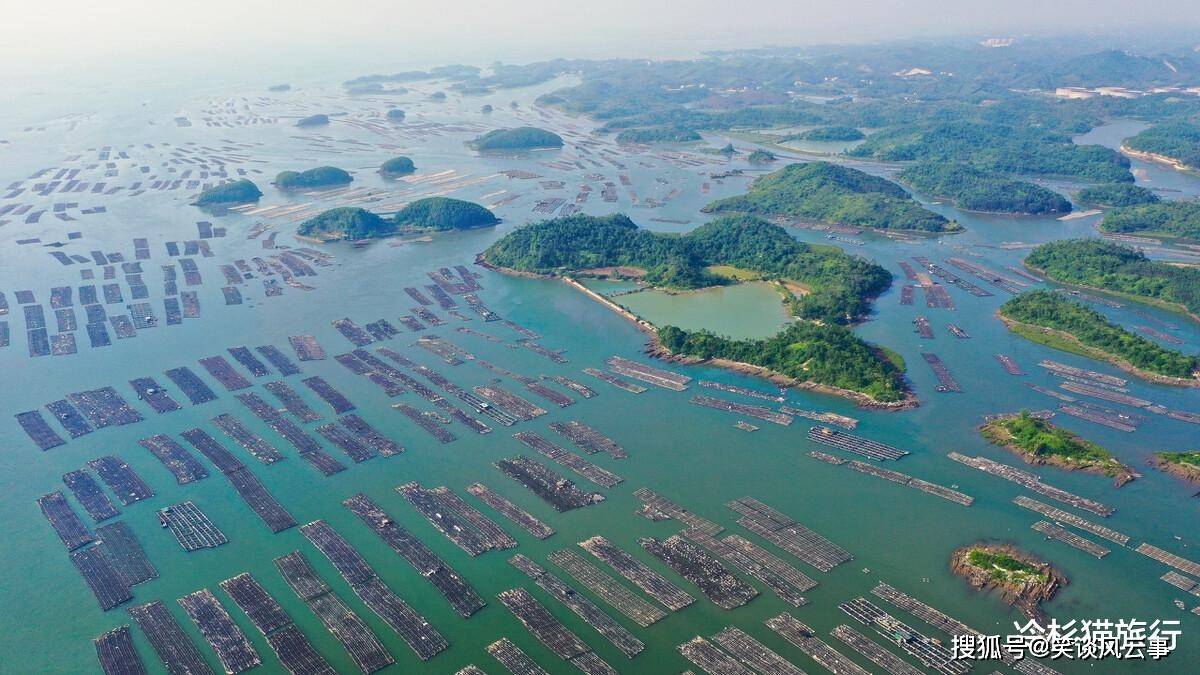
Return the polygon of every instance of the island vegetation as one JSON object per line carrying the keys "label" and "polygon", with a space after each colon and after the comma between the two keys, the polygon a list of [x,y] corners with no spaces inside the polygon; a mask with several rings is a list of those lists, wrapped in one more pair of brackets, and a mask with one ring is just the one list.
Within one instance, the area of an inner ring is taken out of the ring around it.
{"label": "island vegetation", "polygon": [[1099,207],[1112,208],[1126,207],[1159,202],[1159,197],[1150,189],[1128,183],[1109,183],[1090,186],[1079,191],[1076,195],[1076,199],[1082,204]]}
{"label": "island vegetation", "polygon": [[798,140],[832,142],[847,142],[865,139],[865,134],[856,127],[841,125],[833,125],[817,127],[789,136],[785,140]]}
{"label": "island vegetation", "polygon": [[406,117],[406,113],[403,109],[397,108],[390,108],[386,114],[386,118],[391,121],[398,122],[403,121]]}
{"label": "island vegetation", "polygon": [[616,135],[616,143],[625,144],[682,143],[699,141],[703,138],[694,130],[669,127],[648,127],[625,129]]}
{"label": "island vegetation", "polygon": [[966,581],[973,588],[984,591],[995,589],[999,591],[1004,602],[1015,607],[1029,618],[1042,621],[1045,615],[1040,608],[1041,603],[1051,600],[1063,586],[1067,585],[1068,579],[1051,565],[1009,545],[978,543],[955,550],[951,556],[951,570]]}
{"label": "island vegetation", "polygon": [[491,114],[495,108],[490,104],[484,104],[480,109],[481,114]]}
{"label": "island vegetation", "polygon": [[1165,348],[1145,338],[1132,333],[1112,322],[1095,310],[1069,299],[1062,294],[1044,290],[1024,292],[1002,305],[998,313],[1012,331],[1028,339],[1058,349],[1109,362],[1137,376],[1160,383],[1193,386],[1200,385],[1197,370],[1200,365],[1196,357]]}
{"label": "island vegetation", "polygon": [[326,187],[348,184],[353,181],[353,177],[345,170],[330,166],[324,166],[302,171],[285,171],[278,174],[275,179],[274,183],[280,190],[291,190]]}
{"label": "island vegetation", "polygon": [[1030,182],[1012,179],[998,173],[955,162],[923,162],[904,169],[896,177],[916,190],[931,196],[951,201],[955,207],[970,211],[1012,214],[1038,215],[1066,213],[1071,211],[1071,202],[1055,191]]}
{"label": "island vegetation", "polygon": [[262,193],[255,183],[248,179],[241,179],[219,184],[202,191],[194,203],[197,206],[220,206],[233,204],[254,202],[262,197]]}
{"label": "island vegetation", "polygon": [[462,230],[493,226],[500,220],[487,208],[472,202],[439,196],[420,199],[410,203],[395,214],[394,221],[400,231],[431,231]]}
{"label": "island vegetation", "polygon": [[285,92],[290,91],[291,87],[290,84],[284,83],[269,86],[268,89],[269,92]]}
{"label": "island vegetation", "polygon": [[386,161],[382,164],[379,171],[386,176],[398,176],[415,172],[415,166],[411,158],[404,156],[397,156]]}
{"label": "island vegetation", "polygon": [[1193,483],[1200,483],[1200,451],[1192,450],[1177,452],[1157,452],[1152,461],[1159,469]]}
{"label": "island vegetation", "polygon": [[1114,210],[1106,213],[1099,226],[1102,231],[1112,233],[1131,233],[1164,236],[1200,240],[1200,201],[1188,200],[1162,201],[1155,203]]}
{"label": "island vegetation", "polygon": [[298,120],[296,124],[297,127],[314,127],[327,125],[331,122],[327,114],[316,114],[304,117]]}
{"label": "island vegetation", "polygon": [[514,128],[493,130],[478,137],[469,143],[470,147],[478,151],[518,151],[540,149],[559,148],[563,146],[563,141],[560,136],[552,132],[539,128],[526,126]]}
{"label": "island vegetation", "polygon": [[[745,215],[720,217],[684,235],[651,232],[640,228],[622,213],[602,217],[579,214],[533,224],[511,232],[480,254],[481,262],[501,270],[546,275],[581,275],[622,269],[637,275],[642,281],[669,288],[686,289],[729,283],[731,277],[764,279],[778,284],[795,316],[801,319],[773,337],[761,340],[734,340],[705,331],[690,331],[668,325],[656,329],[654,340],[662,356],[710,361],[773,377],[788,384],[802,383],[856,396],[862,403],[892,405],[912,403],[903,379],[903,362],[896,356],[864,342],[845,326],[868,312],[870,299],[888,287],[892,278],[884,268],[831,247],[815,246],[796,240],[782,228],[759,218]],[[718,274],[717,268],[736,270],[736,274]]]}
{"label": "island vegetation", "polygon": [[747,158],[747,161],[752,164],[768,164],[777,160],[775,153],[762,149],[756,149],[751,152]]}
{"label": "island vegetation", "polygon": [[1049,242],[1034,249],[1025,260],[1025,264],[1057,282],[1103,290],[1127,298],[1160,306],[1175,311],[1183,311],[1200,321],[1200,269],[1150,260],[1143,252],[1121,244],[1098,239],[1080,239]]}
{"label": "island vegetation", "polygon": [[298,235],[322,241],[359,240],[388,236],[396,233],[397,229],[396,224],[365,209],[354,207],[340,207],[327,210],[303,222],[298,229]]}
{"label": "island vegetation", "polygon": [[443,91],[438,91],[433,93],[429,96],[430,100],[435,101],[446,101],[447,96]]}
{"label": "island vegetation", "polygon": [[1172,121],[1149,127],[1125,141],[1124,148],[1128,151],[1171,164],[1181,170],[1200,170],[1200,123],[1188,121]]}
{"label": "island vegetation", "polygon": [[900,186],[888,180],[851,168],[826,162],[795,163],[756,179],[746,194],[715,201],[704,207],[703,211],[715,213],[745,213],[774,218],[803,220],[862,227],[930,232],[950,232],[962,229],[958,224],[923,208]]}
{"label": "island vegetation", "polygon": [[980,427],[980,434],[991,443],[1011,450],[1028,463],[1038,465],[1052,465],[1065,469],[1101,474],[1115,479],[1118,487],[1137,477],[1133,470],[1119,461],[1106,449],[1048,421],[1031,415],[1027,410],[1015,415],[995,419]]}

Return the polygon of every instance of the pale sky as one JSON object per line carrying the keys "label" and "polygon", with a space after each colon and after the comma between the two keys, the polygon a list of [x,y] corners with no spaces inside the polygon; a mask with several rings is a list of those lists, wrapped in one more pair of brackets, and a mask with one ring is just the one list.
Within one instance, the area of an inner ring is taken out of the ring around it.
{"label": "pale sky", "polygon": [[248,63],[240,59],[334,58],[355,64],[429,64],[459,61],[485,64],[497,58],[514,63],[552,56],[685,56],[707,48],[877,40],[934,35],[1111,31],[1157,23],[1177,30],[1200,26],[1200,0],[994,0],[677,0],[669,3],[650,0],[451,0],[447,2],[414,2],[410,0],[97,0],[0,0],[5,27],[0,49],[6,68],[25,72],[64,67],[83,68],[120,60]]}

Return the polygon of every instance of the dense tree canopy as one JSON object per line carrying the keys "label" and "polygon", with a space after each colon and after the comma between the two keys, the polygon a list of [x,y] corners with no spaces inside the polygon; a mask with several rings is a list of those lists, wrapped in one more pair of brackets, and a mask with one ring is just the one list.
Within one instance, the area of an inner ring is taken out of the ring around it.
{"label": "dense tree canopy", "polygon": [[552,132],[539,128],[526,126],[509,129],[497,129],[486,133],[471,141],[470,146],[475,150],[486,151],[527,150],[545,148],[558,148],[563,146],[563,141],[560,136]]}
{"label": "dense tree canopy", "polygon": [[1080,203],[1092,206],[1107,207],[1123,207],[1154,203],[1159,202],[1159,197],[1152,191],[1144,187],[1126,183],[1110,183],[1087,187],[1077,193],[1076,198]]}
{"label": "dense tree canopy", "polygon": [[298,229],[298,234],[328,241],[341,240],[356,240],[387,236],[396,233],[395,224],[365,209],[354,207],[340,207],[327,210],[303,222]]}
{"label": "dense tree canopy", "polygon": [[924,194],[952,201],[956,207],[971,211],[1022,214],[1048,214],[1069,212],[1072,206],[1067,199],[1053,190],[1025,181],[1011,179],[997,173],[954,162],[925,162],[906,168],[896,177]]}
{"label": "dense tree canopy", "polygon": [[1192,239],[1200,239],[1200,201],[1184,201],[1165,201],[1115,210],[1105,214],[1099,226],[1102,231],[1118,233],[1132,233],[1145,232]]}
{"label": "dense tree canopy", "polygon": [[417,230],[422,229],[443,230],[468,229],[492,226],[500,221],[489,209],[472,202],[445,197],[429,197],[417,200],[407,205],[395,215],[394,222],[400,228]]}
{"label": "dense tree canopy", "polygon": [[1026,410],[1015,416],[995,420],[981,427],[981,434],[993,444],[1011,447],[1021,453],[1037,458],[1057,460],[1067,465],[1096,468],[1114,474],[1127,470],[1104,448],[1050,422],[1033,416]]}
{"label": "dense tree canopy", "polygon": [[855,141],[865,138],[865,134],[855,127],[842,125],[834,125],[830,126],[816,127],[797,134],[792,137],[800,140],[819,141]]}
{"label": "dense tree canopy", "polygon": [[1174,121],[1152,126],[1125,141],[1127,147],[1134,150],[1163,156],[1179,162],[1189,167],[1200,168],[1200,124],[1182,121]]}
{"label": "dense tree canopy", "polygon": [[333,186],[346,184],[353,181],[353,177],[345,170],[330,166],[324,166],[302,171],[285,171],[278,174],[274,182],[277,188],[287,190]]}
{"label": "dense tree canopy", "polygon": [[401,175],[411,173],[415,171],[415,166],[411,158],[404,156],[399,156],[390,159],[383,163],[380,168],[381,173],[389,175]]}
{"label": "dense tree canopy", "polygon": [[330,121],[328,116],[325,114],[315,114],[301,118],[297,121],[296,126],[301,127],[311,127],[328,125]]}
{"label": "dense tree canopy", "polygon": [[241,179],[220,184],[202,191],[194,204],[201,206],[208,206],[226,204],[243,203],[257,201],[262,195],[261,190],[250,179]]}

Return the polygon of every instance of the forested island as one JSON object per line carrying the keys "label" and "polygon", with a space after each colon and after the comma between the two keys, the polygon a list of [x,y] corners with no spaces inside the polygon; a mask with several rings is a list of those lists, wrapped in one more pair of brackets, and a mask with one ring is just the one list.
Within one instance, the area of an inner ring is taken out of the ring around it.
{"label": "forested island", "polygon": [[388,160],[381,165],[379,172],[386,176],[398,176],[415,172],[415,166],[411,158],[404,156],[399,156]]}
{"label": "forested island", "polygon": [[386,117],[389,121],[400,122],[405,120],[406,114],[404,110],[399,108],[391,108],[386,112]]}
{"label": "forested island", "polygon": [[1152,126],[1125,141],[1123,148],[1128,152],[1158,161],[1166,162],[1181,170],[1200,171],[1200,124],[1186,121],[1173,121]]}
{"label": "forested island", "polygon": [[973,588],[983,591],[998,589],[1004,602],[1017,608],[1029,618],[1044,622],[1044,614],[1040,608],[1041,603],[1051,600],[1062,586],[1068,584],[1068,579],[1049,564],[1008,545],[980,543],[958,549],[952,554],[950,565],[953,572],[964,579]]}
{"label": "forested island", "polygon": [[1112,149],[1096,145],[1075,145],[1068,134],[1031,127],[963,120],[901,127],[878,132],[847,153],[852,156],[890,161],[960,162],[999,173],[1069,178],[1095,182],[1133,182],[1128,159]]}
{"label": "forested island", "polygon": [[437,231],[470,229],[493,226],[500,221],[489,209],[472,202],[439,196],[419,199],[403,207],[394,217],[394,221],[399,231]]}
{"label": "forested island", "polygon": [[769,151],[761,149],[756,149],[749,154],[747,161],[752,164],[768,164],[777,160],[777,158],[775,154]]}
{"label": "forested island", "polygon": [[989,422],[980,428],[981,435],[991,443],[1005,448],[1015,453],[1028,463],[1038,465],[1052,465],[1065,469],[1101,474],[1115,479],[1118,487],[1136,478],[1133,469],[1121,463],[1108,450],[1050,422],[1033,416],[1024,410],[1017,415],[999,418]]}
{"label": "forested island", "polygon": [[396,233],[397,229],[396,224],[365,209],[354,207],[340,207],[327,210],[301,223],[298,229],[298,235],[323,241],[358,240],[388,236]]}
{"label": "forested island", "polygon": [[296,124],[297,127],[312,127],[329,125],[330,121],[328,115],[324,114],[316,114],[304,117],[298,120]]}
{"label": "forested island", "polygon": [[1133,299],[1185,312],[1200,322],[1200,269],[1154,261],[1140,251],[1120,244],[1097,239],[1081,239],[1050,242],[1037,247],[1025,258],[1026,265],[1057,282],[1099,289]]}
{"label": "forested island", "polygon": [[1160,383],[1189,386],[1200,386],[1197,371],[1200,365],[1196,357],[1162,347],[1111,322],[1102,314],[1052,291],[1033,290],[1015,297],[1000,307],[999,314],[1010,330],[1028,339],[1058,349],[1109,362],[1126,371],[1148,380]]}
{"label": "forested island", "polygon": [[958,224],[922,207],[900,186],[890,181],[847,167],[826,162],[793,163],[784,168],[756,179],[745,194],[715,201],[704,207],[702,211],[716,213],[745,213],[775,218],[788,218],[879,229],[891,229],[930,232],[952,232],[962,229]]}
{"label": "forested island", "polygon": [[811,246],[790,236],[783,228],[751,216],[723,216],[684,235],[656,233],[639,228],[621,213],[601,217],[579,214],[532,224],[509,233],[479,255],[483,263],[502,270],[547,275],[576,275],[626,268],[647,282],[674,289],[700,288],[730,281],[710,270],[715,266],[729,266],[779,283],[794,314],[801,319],[773,337],[761,340],[733,340],[704,331],[691,331],[669,326],[658,328],[655,338],[664,355],[710,361],[761,374],[851,395],[864,404],[912,405],[903,378],[903,364],[898,358],[862,341],[844,326],[868,312],[870,299],[889,287],[891,276],[884,268],[831,247]]}
{"label": "forested island", "polygon": [[279,189],[290,190],[325,187],[348,184],[353,181],[353,177],[345,170],[330,166],[323,166],[302,171],[285,171],[278,174],[275,179],[274,183]]}
{"label": "forested island", "polygon": [[855,127],[840,125],[833,125],[813,128],[787,137],[783,140],[832,141],[843,141],[847,142],[865,139],[865,134]]}
{"label": "forested island", "polygon": [[649,127],[641,128],[625,129],[618,133],[615,139],[617,143],[626,144],[678,143],[693,142],[703,140],[697,131],[686,129],[680,129],[669,127]]}
{"label": "forested island", "polygon": [[955,162],[923,162],[902,170],[896,178],[917,190],[931,196],[951,201],[955,207],[970,211],[997,213],[1038,215],[1066,213],[1071,211],[1071,202],[1055,191],[1026,181],[1015,180],[998,173]]}
{"label": "forested island", "polygon": [[233,204],[254,202],[262,197],[262,193],[255,183],[248,179],[241,179],[229,182],[222,183],[202,191],[193,204],[197,206],[219,206]]}
{"label": "forested island", "polygon": [[1128,183],[1110,183],[1090,186],[1081,190],[1076,194],[1076,198],[1081,204],[1100,207],[1115,208],[1155,203],[1159,201],[1159,197],[1150,189]]}
{"label": "forested island", "polygon": [[1152,461],[1159,469],[1193,483],[1200,483],[1200,451],[1169,452],[1157,452]]}
{"label": "forested island", "polygon": [[540,128],[526,126],[508,129],[498,129],[485,133],[467,144],[473,149],[482,152],[489,151],[519,151],[540,149],[561,148],[564,140],[557,134]]}
{"label": "forested island", "polygon": [[1106,213],[1099,226],[1102,231],[1114,233],[1138,233],[1200,240],[1200,201],[1180,201],[1165,201],[1120,209]]}

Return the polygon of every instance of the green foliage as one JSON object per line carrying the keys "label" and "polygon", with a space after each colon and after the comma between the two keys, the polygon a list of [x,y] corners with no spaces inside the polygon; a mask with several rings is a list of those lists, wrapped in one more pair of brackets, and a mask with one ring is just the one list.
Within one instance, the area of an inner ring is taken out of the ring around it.
{"label": "green foliage", "polygon": [[897,178],[919,191],[935,197],[951,200],[956,207],[966,210],[998,213],[1031,214],[1065,213],[1071,211],[1071,204],[1066,198],[1052,190],[1029,182],[1010,179],[1002,175],[965,164],[941,162],[924,162],[908,168],[899,173]]}
{"label": "green foliage", "polygon": [[250,202],[257,201],[262,195],[261,190],[250,179],[241,179],[221,184],[202,191],[194,205],[201,206]]}
{"label": "green foliage", "polygon": [[401,175],[411,173],[415,171],[415,166],[411,158],[404,156],[399,156],[388,160],[381,165],[380,170],[381,173],[392,175]]}
{"label": "green foliage", "polygon": [[500,221],[489,209],[475,203],[446,197],[429,197],[414,201],[403,208],[394,217],[395,224],[401,228],[417,230],[428,229],[437,230],[468,229],[492,226]]}
{"label": "green foliage", "polygon": [[766,164],[776,161],[777,158],[773,152],[761,149],[753,150],[748,157],[748,162],[752,164]]}
{"label": "green foliage", "polygon": [[405,111],[401,109],[397,108],[392,108],[387,111],[386,116],[388,120],[393,121],[402,121],[405,119],[406,115]]}
{"label": "green foliage", "polygon": [[1158,458],[1167,463],[1178,465],[1200,476],[1200,451],[1192,451],[1170,452],[1159,452],[1155,453]]}
{"label": "green foliage", "polygon": [[665,126],[658,127],[636,128],[622,130],[616,137],[616,141],[621,144],[649,144],[659,142],[691,142],[701,140],[701,136],[694,130]]}
{"label": "green foliage", "polygon": [[675,288],[696,288],[724,282],[705,271],[711,265],[728,265],[757,272],[766,278],[792,280],[810,287],[812,292],[793,301],[793,312],[802,318],[843,324],[869,311],[869,299],[889,287],[892,278],[885,269],[831,247],[815,247],[796,240],[782,228],[755,217],[739,216],[717,218],[685,235],[663,234],[641,229],[621,213],[602,217],[579,214],[532,224],[509,233],[482,253],[487,261],[495,265],[528,272],[547,273],[614,266],[631,266],[647,270],[646,281]]}
{"label": "green foliage", "polygon": [[1026,454],[1045,459],[1057,459],[1069,464],[1085,466],[1098,466],[1113,475],[1126,469],[1107,450],[1047,421],[1033,417],[1025,410],[1017,416],[993,421],[981,428],[981,434],[993,444],[1012,447]]}
{"label": "green foliage", "polygon": [[527,126],[509,129],[497,129],[486,133],[473,140],[469,145],[474,149],[480,151],[494,151],[525,150],[543,148],[555,148],[562,147],[563,141],[559,135],[543,129]]}
{"label": "green foliage", "polygon": [[328,125],[330,121],[328,116],[324,114],[315,114],[302,118],[296,122],[296,126],[301,127],[311,127]]}
{"label": "green foliage", "polygon": [[1155,203],[1159,201],[1159,197],[1152,191],[1146,188],[1128,183],[1113,183],[1093,186],[1083,189],[1076,195],[1076,199],[1081,203],[1094,206],[1105,207],[1124,207]]}
{"label": "green foliage", "polygon": [[833,125],[813,128],[790,137],[801,140],[816,141],[856,141],[865,138],[865,134],[856,127],[841,125]]}
{"label": "green foliage", "polygon": [[1125,141],[1125,145],[1134,150],[1161,155],[1178,161],[1189,167],[1200,168],[1200,124],[1180,121],[1160,124],[1148,128]]}
{"label": "green foliage", "polygon": [[354,207],[340,207],[327,210],[303,222],[298,229],[298,234],[330,241],[346,239],[355,240],[387,236],[396,233],[396,225],[365,209]]}
{"label": "green foliage", "polygon": [[1006,302],[1000,309],[1001,315],[1014,321],[1063,332],[1072,336],[1085,346],[1128,362],[1137,368],[1154,374],[1179,378],[1190,378],[1200,365],[1195,357],[1164,348],[1146,338],[1136,335],[1109,321],[1099,312],[1068,299],[1061,294],[1043,290],[1025,292]]}
{"label": "green foliage", "polygon": [[658,332],[661,343],[672,352],[707,359],[718,358],[757,365],[796,379],[864,393],[878,401],[891,402],[901,400],[904,395],[902,373],[887,359],[845,327],[797,321],[773,337],[756,340],[736,340],[716,335],[708,331],[689,331],[671,326],[662,327]]}
{"label": "green foliage", "polygon": [[872,135],[862,144],[847,153],[853,156],[893,161],[964,162],[986,170],[1014,174],[1066,177],[1081,180],[1111,182],[1133,182],[1128,159],[1111,149],[1096,145],[1075,145],[1067,133],[1034,127],[958,119],[954,121],[901,126]]}
{"label": "green foliage", "polygon": [[1172,265],[1148,259],[1143,252],[1118,244],[1097,239],[1083,239],[1051,242],[1035,248],[1026,259],[1027,264],[1043,271],[1050,278],[1058,282],[1098,288],[1139,298],[1181,305],[1190,312],[1200,314],[1200,269]]}
{"label": "green foliage", "polygon": [[284,190],[289,190],[340,185],[352,182],[353,178],[349,173],[342,169],[330,166],[323,166],[299,172],[293,171],[285,171],[278,174],[274,182],[277,187]]}
{"label": "green foliage", "polygon": [[1102,231],[1118,233],[1134,233],[1141,232],[1156,233],[1192,239],[1200,239],[1200,201],[1164,201],[1155,203],[1120,209],[1106,213],[1099,226]]}
{"label": "green foliage", "polygon": [[803,164],[793,164],[755,180],[746,194],[712,202],[702,209],[707,212],[738,212],[766,216],[796,218],[882,229],[896,229],[940,232],[960,229],[957,224],[920,206],[898,185],[887,180],[850,168],[825,162],[814,162]]}
{"label": "green foliage", "polygon": [[980,569],[987,571],[995,581],[1021,583],[1031,580],[1044,581],[1046,576],[1039,567],[1025,562],[1005,552],[983,549],[973,549],[968,552],[967,560],[970,564]]}

